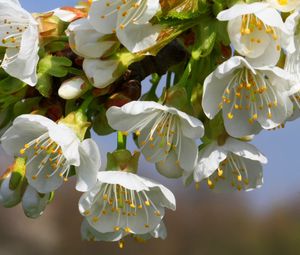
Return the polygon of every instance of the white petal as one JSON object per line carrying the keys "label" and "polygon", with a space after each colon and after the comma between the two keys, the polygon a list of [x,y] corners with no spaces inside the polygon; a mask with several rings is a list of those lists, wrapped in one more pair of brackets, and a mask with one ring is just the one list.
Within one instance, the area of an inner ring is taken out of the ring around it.
{"label": "white petal", "polygon": [[103,88],[109,85],[119,78],[119,74],[114,74],[117,70],[120,61],[112,60],[88,59],[84,59],[83,64],[83,69],[88,77],[96,88]]}
{"label": "white petal", "polygon": [[221,21],[227,21],[238,17],[244,15],[248,14],[255,13],[268,7],[268,4],[264,3],[259,3],[245,4],[241,3],[243,4],[236,4],[234,5],[229,9],[223,11],[218,14],[217,19]]}
{"label": "white petal", "polygon": [[240,141],[236,139],[232,138],[229,137],[226,141],[225,146],[224,144],[224,149],[237,155],[251,160],[258,161],[263,164],[266,164],[268,161],[266,157],[262,154],[260,152],[256,147],[249,143]]}
{"label": "white petal", "polygon": [[80,165],[76,168],[77,178],[77,182],[76,189],[79,191],[83,192],[87,191],[93,187],[96,184],[97,180],[97,174],[101,166],[101,161],[100,152],[96,143],[91,139],[86,139],[81,143],[79,147],[80,159]]}
{"label": "white petal", "polygon": [[42,215],[48,203],[49,195],[50,194],[44,194],[42,198],[35,189],[29,185],[27,187],[22,199],[22,205],[24,212],[26,216],[32,218],[36,218]]}
{"label": "white petal", "polygon": [[179,178],[181,177],[183,173],[183,169],[177,164],[176,165],[177,157],[176,153],[172,150],[173,151],[170,151],[165,161],[160,161],[156,163],[156,168],[159,173],[164,176],[168,178]]}
{"label": "white petal", "polygon": [[159,26],[148,23],[149,24],[139,24],[141,25],[131,24],[126,27],[127,28],[121,29],[117,29],[117,36],[121,43],[131,52],[136,53],[147,49],[155,45],[160,32],[163,29]]}
{"label": "white petal", "polygon": [[206,146],[201,150],[200,151],[198,157],[198,162],[195,168],[194,173],[194,180],[195,182],[199,182],[209,177],[218,169],[219,165],[222,161],[226,159],[228,153],[224,147],[220,146],[218,146],[216,142],[214,142]]}
{"label": "white petal", "polygon": [[[91,24],[98,32],[106,34],[111,34],[116,27],[117,17],[117,10],[115,4],[111,4],[107,7],[107,3],[108,2],[100,0],[102,1],[93,1],[93,2],[90,8],[89,13],[88,19]],[[113,12],[113,14],[109,15],[108,14]]]}

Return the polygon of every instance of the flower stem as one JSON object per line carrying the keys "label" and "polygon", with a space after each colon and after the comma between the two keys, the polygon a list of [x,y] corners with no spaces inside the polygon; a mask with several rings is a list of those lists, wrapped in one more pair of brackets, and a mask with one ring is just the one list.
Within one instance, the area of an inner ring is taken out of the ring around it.
{"label": "flower stem", "polygon": [[126,149],[127,137],[128,136],[124,135],[124,133],[120,131],[118,131],[117,134],[117,149],[120,150],[124,150]]}
{"label": "flower stem", "polygon": [[94,97],[95,96],[91,95],[87,97],[83,102],[79,108],[78,111],[82,111],[80,112],[85,113],[87,110],[91,102],[93,101]]}

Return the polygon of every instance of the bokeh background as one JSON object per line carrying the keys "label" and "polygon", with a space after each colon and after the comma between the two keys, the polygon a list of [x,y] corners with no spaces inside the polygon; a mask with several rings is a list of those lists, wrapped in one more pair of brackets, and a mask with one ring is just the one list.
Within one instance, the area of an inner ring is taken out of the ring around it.
{"label": "bokeh background", "polygon": [[[45,255],[92,254],[112,255],[116,254],[171,255],[212,255],[216,254],[229,255],[261,255],[295,255],[300,254],[300,158],[299,150],[300,138],[300,120],[288,123],[284,129],[273,131],[266,131],[257,136],[253,142],[268,158],[269,162],[264,171],[265,183],[261,189],[245,193],[219,194],[213,193],[203,185],[198,192],[194,187],[185,188],[180,181],[171,181],[158,175],[151,165],[142,159],[140,174],[157,180],[167,186],[175,193],[177,200],[177,212],[167,212],[165,220],[168,230],[168,237],[166,241],[152,240],[142,244],[129,239],[125,239],[125,249],[120,250],[116,243],[97,243],[81,241],[80,228],[82,218],[78,212],[77,205],[80,194],[74,190],[74,183],[70,182],[56,192],[55,202],[48,206],[43,216],[36,220],[27,219],[24,215],[21,206],[10,209],[0,208],[0,255],[30,255],[41,254]],[[26,10],[33,12],[39,12],[51,10],[59,6],[74,5],[77,0],[19,0]],[[95,138],[103,153],[114,150],[115,146],[115,136]],[[11,159],[0,150],[0,171],[4,172]],[[148,84],[144,81],[143,88],[147,89]],[[134,149],[132,142],[130,147]]]}

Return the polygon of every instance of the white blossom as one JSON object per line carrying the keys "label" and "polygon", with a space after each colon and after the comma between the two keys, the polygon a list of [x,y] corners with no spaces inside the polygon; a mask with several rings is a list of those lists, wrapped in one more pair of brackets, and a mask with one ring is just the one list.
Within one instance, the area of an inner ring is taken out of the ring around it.
{"label": "white blossom", "polygon": [[204,133],[204,128],[201,121],[175,108],[159,104],[155,102],[143,101],[133,101],[121,107],[112,107],[108,109],[107,116],[109,125],[113,128],[127,133],[134,132],[138,137],[138,142],[142,152],[148,161],[155,163],[161,161],[166,160],[169,153],[173,150],[176,154],[176,164],[186,170],[194,169],[193,168],[197,158],[197,146],[195,140],[201,138]]}
{"label": "white blossom", "polygon": [[100,166],[100,157],[98,148],[95,142],[91,139],[87,139],[81,142],[74,131],[70,128],[62,124],[58,124],[47,118],[39,115],[21,115],[15,119],[12,126],[6,131],[1,139],[3,149],[10,155],[16,156],[20,155],[27,158],[26,167],[26,176],[29,183],[32,186],[40,193],[47,193],[56,190],[63,182],[68,180],[68,176],[71,170],[71,166],[75,166],[77,178],[77,190],[81,191],[85,191],[92,187],[96,181],[96,176]]}
{"label": "white blossom", "polygon": [[290,117],[293,111],[293,105],[289,97],[292,87],[289,81],[289,74],[277,67],[253,67],[243,57],[233,57],[222,64],[212,73],[207,77],[204,83],[202,106],[205,113],[212,120],[221,109],[226,130],[232,137],[240,137],[258,133],[262,129],[272,129],[284,123],[286,119]]}
{"label": "white blossom", "polygon": [[31,86],[34,86],[37,82],[37,78],[36,69],[39,58],[38,54],[39,48],[39,35],[38,24],[32,16],[32,15],[22,8],[18,0],[0,0],[0,46],[6,48],[6,52],[0,66],[10,75],[21,80]]}
{"label": "white blossom", "polygon": [[132,173],[117,171],[103,171],[98,173],[98,181],[94,187],[89,191],[82,195],[79,204],[79,209],[81,213],[85,217],[92,228],[101,233],[111,233],[108,238],[114,238],[118,239],[122,237],[123,233],[127,234],[131,233],[137,235],[146,234],[156,229],[163,219],[165,211],[164,207],[175,210],[175,198],[171,191],[159,184],[149,179],[143,178]]}
{"label": "white blossom", "polygon": [[147,49],[155,44],[160,31],[160,26],[153,25],[149,22],[156,14],[160,9],[160,5],[159,0],[149,0],[127,1],[120,0],[112,1],[103,1],[94,1],[90,9],[88,18],[93,27],[99,32],[107,34],[115,33],[122,44],[131,52],[138,52]]}
{"label": "white blossom", "polygon": [[195,182],[199,182],[205,180],[210,188],[222,191],[231,190],[244,190],[248,191],[252,189],[259,188],[263,183],[262,164],[267,164],[267,160],[253,145],[228,137],[224,145],[220,145],[215,141],[205,146],[199,153],[199,160],[194,171],[194,178]]}
{"label": "white blossom", "polygon": [[251,4],[239,3],[227,10],[222,11],[217,17],[220,21],[228,21],[228,31],[231,42],[235,50],[241,55],[246,57],[248,61],[257,66],[276,65],[280,57],[281,48],[283,48],[287,51],[292,52],[294,48],[293,40],[281,17],[280,13],[275,9],[271,7],[268,3],[257,2]]}

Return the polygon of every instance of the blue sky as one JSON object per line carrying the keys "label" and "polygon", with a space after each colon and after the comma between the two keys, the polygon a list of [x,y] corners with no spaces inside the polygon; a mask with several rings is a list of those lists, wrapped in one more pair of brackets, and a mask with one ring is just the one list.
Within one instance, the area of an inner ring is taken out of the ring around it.
{"label": "blue sky", "polygon": [[[265,182],[264,186],[259,190],[247,193],[239,194],[243,198],[251,200],[256,208],[268,208],[272,207],[279,202],[281,202],[296,198],[300,197],[300,152],[299,148],[300,142],[300,120],[295,121],[287,124],[285,128],[277,131],[265,131],[256,137],[253,143],[268,157],[269,161],[268,165],[265,168],[264,176]],[[45,0],[41,1],[33,0],[20,0],[21,3],[26,10],[33,12],[38,12],[50,10],[60,6],[73,5],[78,1],[70,0]],[[100,147],[105,148],[104,152],[106,152],[114,149],[115,142],[111,138],[96,138]],[[168,180],[163,179],[153,171],[151,175],[170,186],[174,187],[173,182]],[[143,166],[144,169],[153,169],[150,164],[144,163]],[[181,188],[181,182],[176,182],[178,188]],[[150,175],[144,171],[143,174]],[[189,190],[185,192],[191,192]]]}

